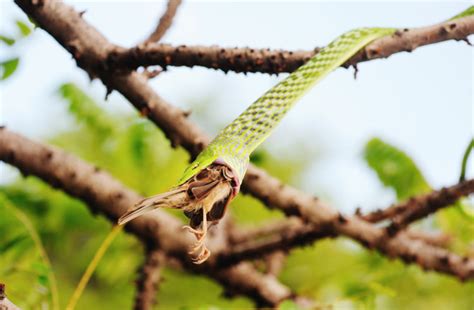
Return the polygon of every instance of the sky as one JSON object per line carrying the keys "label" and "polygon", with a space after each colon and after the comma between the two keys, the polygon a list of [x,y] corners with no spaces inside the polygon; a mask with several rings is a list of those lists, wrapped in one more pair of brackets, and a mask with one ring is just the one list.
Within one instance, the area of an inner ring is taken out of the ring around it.
{"label": "sky", "polygon": [[[273,155],[283,157],[303,155],[310,160],[301,180],[294,181],[298,187],[308,192],[323,196],[339,209],[349,212],[359,205],[366,210],[390,204],[395,198],[393,192],[384,188],[363,161],[362,151],[367,140],[376,136],[406,151],[417,163],[430,183],[436,188],[456,183],[459,174],[461,157],[473,133],[473,88],[474,50],[464,42],[450,41],[417,49],[412,53],[399,53],[385,60],[376,60],[360,64],[357,80],[353,76],[353,70],[338,69],[309,92],[294,108],[264,145]],[[316,1],[232,1],[184,1],[171,28],[162,41],[166,43],[263,47],[290,49],[309,49],[326,44],[345,31],[362,26],[413,27],[433,24],[449,18],[468,7],[471,2],[441,1],[404,2]],[[68,81],[75,82],[100,101],[106,92],[99,81],[90,82],[86,74],[77,68],[71,56],[44,31],[38,29],[35,34],[10,50],[0,45],[0,60],[16,54],[21,56],[20,67],[14,76],[0,85],[0,123],[31,138],[41,140],[71,125],[71,121],[66,115],[65,106],[55,93],[59,85]],[[183,68],[172,68],[151,81],[153,88],[170,103],[183,108],[198,109],[198,102],[212,101],[212,109],[204,115],[197,114],[192,118],[212,136],[218,129],[231,121],[252,102],[286,75],[244,74],[228,73],[202,68]],[[114,43],[124,46],[132,46],[146,37],[154,27],[165,6],[163,1],[109,1],[66,1],[79,10],[87,10],[84,17]],[[15,19],[26,17],[11,1],[0,0],[0,33],[12,33]],[[131,105],[115,91],[103,108],[124,113],[133,113]],[[0,182],[8,182],[17,172],[0,164]],[[474,169],[471,162],[468,173]]]}

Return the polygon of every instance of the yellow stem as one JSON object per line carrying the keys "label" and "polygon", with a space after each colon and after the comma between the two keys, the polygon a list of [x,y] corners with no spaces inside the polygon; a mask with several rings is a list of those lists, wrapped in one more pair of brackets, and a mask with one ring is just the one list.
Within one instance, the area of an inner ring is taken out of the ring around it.
{"label": "yellow stem", "polygon": [[77,286],[75,290],[66,307],[66,310],[74,310],[76,305],[92,275],[107,250],[112,242],[121,230],[122,230],[123,226],[118,226],[116,225],[106,237],[95,254],[88,266]]}

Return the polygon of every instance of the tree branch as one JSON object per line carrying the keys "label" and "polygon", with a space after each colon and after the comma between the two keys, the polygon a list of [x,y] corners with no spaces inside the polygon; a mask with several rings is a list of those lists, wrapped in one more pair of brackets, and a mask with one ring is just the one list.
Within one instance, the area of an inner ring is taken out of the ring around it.
{"label": "tree branch", "polygon": [[457,200],[474,192],[474,179],[471,179],[437,191],[433,191],[427,194],[417,196],[400,203],[395,204],[385,209],[379,209],[365,215],[359,216],[363,219],[369,222],[376,223],[384,220],[391,219],[397,221],[401,221],[400,216],[403,214],[407,214],[415,210],[425,210],[424,213],[428,210],[433,210],[420,217],[428,215],[430,213],[434,212],[440,208],[449,206],[456,202]]}
{"label": "tree branch", "polygon": [[[3,128],[0,131],[0,160],[15,166],[25,175],[35,175],[51,185],[85,202],[94,213],[101,213],[114,222],[131,206],[142,198],[135,192],[125,187],[102,170],[87,163],[72,155],[53,147],[47,146],[30,140]],[[250,266],[240,264],[228,269],[218,269],[209,262],[202,265],[196,265],[189,259],[188,248],[194,242],[189,234],[183,233],[181,222],[172,216],[160,210],[156,210],[131,222],[125,227],[127,231],[135,235],[146,244],[150,244],[161,249],[166,255],[176,257],[189,271],[207,274],[217,280],[228,289],[236,293],[243,293],[255,299],[258,303],[268,306],[274,306],[283,300],[292,297],[291,291],[276,280],[258,272]],[[248,282],[244,279],[248,276],[247,271],[253,274],[254,282]],[[214,250],[212,242],[209,247]]]}
{"label": "tree branch", "polygon": [[391,224],[387,229],[390,234],[393,234],[415,221],[425,217],[435,212],[440,209],[451,205],[457,202],[460,198],[468,195],[474,193],[474,179],[470,179],[448,188],[443,188],[437,191],[411,199],[404,204],[400,205],[397,213],[391,219]]}
{"label": "tree branch", "polygon": [[[296,217],[291,217],[286,220],[283,220],[253,229],[248,229],[242,230],[234,229],[229,237],[231,242],[230,251],[221,253],[223,254],[218,258],[222,260],[227,264],[250,258],[253,259],[274,251],[283,250],[289,250],[295,247],[308,245],[319,239],[329,237],[337,236],[329,233],[325,234],[319,227],[314,227],[310,224],[304,224],[301,220]],[[451,236],[441,233],[431,233],[410,229],[403,231],[409,238],[423,241],[423,242],[432,246],[444,248],[448,246],[451,241]]]}
{"label": "tree branch", "polygon": [[156,303],[156,299],[157,289],[160,281],[161,271],[165,258],[165,257],[161,250],[153,247],[147,247],[145,256],[145,260],[140,270],[136,285],[137,287],[137,294],[135,298],[134,310],[150,310]]}
{"label": "tree branch", "polygon": [[[141,66],[159,65],[164,68],[168,66],[185,66],[189,67],[198,66],[222,70],[222,71],[275,73],[292,72],[318,52],[318,47],[311,51],[296,51],[261,49],[247,47],[243,48],[225,48],[218,46],[188,46],[184,45],[176,46],[165,44],[147,44],[128,49],[120,48],[111,53],[108,61],[110,66],[116,68],[136,69]],[[403,51],[410,52],[421,46],[427,45],[449,40],[466,40],[469,35],[474,34],[474,16],[470,16],[451,21],[447,21],[424,27],[410,29],[406,28],[398,30],[392,35],[378,39],[368,45],[345,63],[344,67],[354,66],[358,63],[374,59],[385,58]]]}
{"label": "tree branch", "polygon": [[[100,77],[108,89],[115,89],[122,93],[137,109],[160,127],[175,146],[180,145],[189,151],[192,156],[196,156],[205,146],[210,141],[198,127],[186,118],[187,113],[168,104],[147,85],[146,79],[136,72],[121,72],[109,71],[106,63],[109,53],[119,48],[109,42],[98,32],[81,18],[80,14],[65,4],[52,0],[44,0],[41,5],[33,4],[27,0],[14,0],[29,15],[34,18],[38,25],[47,31],[74,56],[79,66],[88,72],[91,77]],[[415,242],[402,235],[388,241],[384,230],[355,217],[345,217],[312,196],[285,185],[259,168],[250,165],[242,186],[242,191],[252,195],[270,207],[278,208],[288,215],[298,215],[304,220],[318,227],[325,233],[343,235],[356,240],[368,248],[375,248],[391,257],[400,257],[406,262],[415,262],[427,269],[454,275],[461,279],[474,278],[474,260],[464,261],[456,256],[445,256],[445,252],[434,249],[430,249],[418,255],[417,248],[423,242]],[[464,28],[456,25],[455,29]]]}
{"label": "tree branch", "polygon": [[149,36],[148,38],[143,41],[143,44],[147,44],[160,41],[160,40],[165,34],[170,27],[177,10],[180,5],[182,1],[180,0],[169,0],[167,6],[165,13],[162,15],[156,28]]}

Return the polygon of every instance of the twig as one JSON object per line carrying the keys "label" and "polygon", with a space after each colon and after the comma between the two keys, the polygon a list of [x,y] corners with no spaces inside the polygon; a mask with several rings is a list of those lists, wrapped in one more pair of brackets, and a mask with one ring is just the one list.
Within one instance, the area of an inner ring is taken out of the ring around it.
{"label": "twig", "polygon": [[[290,221],[282,221],[263,226],[259,229],[252,230],[248,233],[237,230],[232,233],[231,239],[234,243],[225,251],[217,253],[218,264],[222,266],[231,265],[242,260],[259,258],[266,254],[281,250],[286,251],[299,246],[303,246],[311,244],[315,241],[324,238],[337,236],[329,230],[325,230],[320,227],[303,223],[300,219],[294,218]],[[426,244],[431,247],[446,247],[451,240],[451,237],[443,233],[429,233],[408,229],[402,233],[412,240],[422,241],[421,247],[424,248]],[[444,254],[449,255],[447,251]]]}
{"label": "twig", "polygon": [[[119,48],[109,55],[109,63],[110,67],[133,69],[143,66],[158,65],[163,67],[170,66],[202,66],[208,68],[219,69],[224,71],[273,73],[292,72],[319,51],[318,47],[310,51],[297,51],[262,49],[246,47],[242,48],[226,48],[218,46],[188,46],[184,45],[176,46],[165,44],[147,44],[128,49]],[[432,44],[448,40],[463,40],[474,33],[474,16],[468,16],[456,20],[452,20],[424,27],[409,29],[400,29],[393,35],[378,39],[371,43],[345,63],[343,66],[347,68],[361,62],[381,58],[387,58],[393,54],[405,51],[410,52],[421,46]]]}
{"label": "twig", "polygon": [[420,240],[428,244],[436,247],[447,248],[450,244],[452,240],[452,236],[442,232],[430,232],[432,233],[417,230],[413,229],[408,229],[404,232],[411,238]]}
{"label": "twig", "polygon": [[473,148],[474,150],[474,139],[471,139],[470,143],[469,144],[464,153],[461,166],[461,171],[459,181],[460,182],[464,181],[465,179],[466,170],[469,156],[472,150]]}
{"label": "twig", "polygon": [[264,260],[266,264],[266,273],[271,275],[278,276],[278,275],[285,265],[286,255],[284,251],[279,250],[269,254],[265,256]]}
{"label": "twig", "polygon": [[241,244],[250,241],[254,241],[262,239],[270,235],[279,234],[282,232],[295,229],[295,226],[300,228],[301,220],[296,217],[287,217],[286,219],[273,222],[265,225],[252,228],[238,229],[233,229],[229,236],[230,241],[233,245],[237,244]]}
{"label": "twig", "polygon": [[[141,112],[160,127],[174,146],[181,145],[194,157],[202,150],[209,140],[196,125],[189,121],[183,111],[168,104],[147,85],[146,79],[136,72],[110,72],[106,64],[108,54],[119,48],[109,42],[91,26],[85,22],[77,12],[65,4],[52,0],[44,0],[41,6],[32,4],[27,0],[15,0],[15,2],[43,28],[47,31],[74,56],[79,66],[88,72],[91,77],[100,77],[107,88],[118,90]],[[270,207],[278,208],[288,215],[296,215],[331,234],[340,234],[356,240],[368,248],[376,248],[390,257],[400,257],[406,262],[416,262],[426,269],[454,275],[461,279],[474,278],[474,262],[470,260],[464,261],[456,256],[449,256],[447,264],[444,251],[428,250],[418,254],[413,244],[420,246],[420,242],[414,243],[409,238],[398,236],[388,241],[384,230],[354,217],[344,217],[336,211],[313,197],[286,185],[258,168],[250,165],[241,190],[252,195]]]}
{"label": "twig", "polygon": [[390,225],[387,229],[390,234],[394,234],[411,223],[427,216],[435,212],[441,208],[449,206],[453,204],[462,197],[470,194],[474,192],[474,179],[469,179],[471,180],[464,181],[452,187],[446,188],[424,195],[411,199],[401,208],[403,211],[398,213],[392,217],[392,221]]}
{"label": "twig", "polygon": [[[438,244],[433,244],[434,239],[428,241],[425,234],[417,234],[411,231],[401,232],[392,238],[388,237],[384,230],[377,228],[370,224],[354,218],[347,218],[345,224],[349,230],[356,229],[360,230],[360,237],[358,241],[367,247],[377,249],[389,257],[401,259],[406,262],[416,263],[425,270],[433,270],[454,275],[461,280],[474,279],[474,259],[469,257],[461,257],[457,255],[439,247],[439,240],[434,241]],[[265,254],[273,251],[286,250],[311,243],[318,239],[334,236],[328,226],[326,230],[300,222],[288,226],[284,231],[274,233],[261,240],[249,240],[241,244],[234,245],[225,252],[216,253],[219,266],[228,266],[242,260],[258,258]],[[371,240],[370,245],[364,242]]]}
{"label": "twig", "polygon": [[[137,201],[141,199],[140,195],[124,186],[102,170],[87,163],[72,155],[53,147],[43,145],[11,132],[5,128],[0,128],[0,160],[12,164],[21,170],[24,175],[34,175],[42,179],[54,187],[61,189],[70,195],[78,198],[85,202],[93,212],[100,212],[115,223],[120,216]],[[242,292],[253,298],[262,305],[274,306],[283,300],[292,297],[291,291],[273,278],[268,278],[249,266],[243,268],[240,264],[228,269],[219,269],[209,261],[201,265],[196,265],[189,259],[188,248],[193,242],[191,236],[182,232],[180,221],[163,211],[158,210],[150,214],[145,215],[129,223],[125,228],[129,232],[135,235],[144,243],[159,246],[164,253],[177,259],[190,271],[204,273],[216,279],[229,290],[237,293]],[[248,272],[252,273],[255,280],[252,284],[244,280]],[[212,242],[209,246],[214,251]],[[279,288],[273,291],[274,287]]]}
{"label": "twig", "polygon": [[148,38],[143,41],[143,44],[147,44],[159,41],[164,35],[170,27],[177,10],[180,5],[182,1],[180,0],[169,0],[167,6],[165,13],[162,15],[156,28],[149,36]]}
{"label": "twig", "polygon": [[[395,204],[385,209],[380,209],[359,217],[365,220],[374,223],[389,219],[399,218],[400,214],[407,214],[413,210],[432,209],[433,212],[440,208],[450,206],[460,198],[474,192],[474,184],[473,180],[469,180],[454,185],[447,188],[444,188],[438,191],[433,191],[429,193],[411,198],[404,202]],[[399,221],[399,219],[394,221]]]}
{"label": "twig", "polygon": [[136,285],[137,287],[137,296],[136,294],[134,309],[137,310],[150,310],[156,303],[156,298],[157,290],[160,280],[161,274],[161,270],[165,257],[161,250],[154,248],[148,248],[146,250],[145,260],[140,270]]}

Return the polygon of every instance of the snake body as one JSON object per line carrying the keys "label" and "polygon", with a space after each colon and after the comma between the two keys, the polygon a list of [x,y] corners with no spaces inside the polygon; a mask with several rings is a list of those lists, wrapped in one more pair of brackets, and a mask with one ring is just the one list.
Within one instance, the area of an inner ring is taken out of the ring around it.
{"label": "snake body", "polygon": [[[190,253],[196,253],[195,263],[201,263],[209,257],[210,252],[206,247],[204,241],[209,226],[216,223],[224,216],[226,208],[239,191],[240,187],[248,166],[250,154],[265,140],[297,101],[314,85],[335,69],[343,64],[361,49],[375,39],[393,34],[397,30],[392,28],[360,28],[345,33],[337,38],[315,55],[311,59],[265,93],[253,103],[231,123],[223,129],[187,168],[177,186],[167,192],[150,197],[138,202],[136,206],[124,214],[119,220],[119,224],[123,224],[147,212],[159,207],[165,207],[181,209],[190,219],[190,225],[185,227],[196,236],[197,241]],[[454,19],[474,14],[474,7],[470,7],[462,13],[454,17]]]}
{"label": "snake body", "polygon": [[396,29],[386,28],[360,28],[345,33],[333,41],[303,65],[269,90],[253,103],[239,116],[219,133],[204,151],[200,153],[194,162],[189,165],[180,182],[186,181],[208,165],[217,160],[230,166],[236,173],[240,182],[244,177],[249,161],[249,156],[269,135],[295,103],[314,85],[332,71],[341,65],[362,48],[373,40],[393,33]]}

